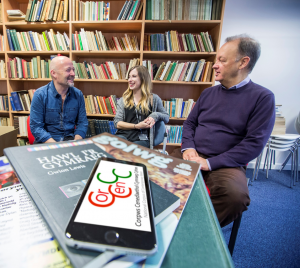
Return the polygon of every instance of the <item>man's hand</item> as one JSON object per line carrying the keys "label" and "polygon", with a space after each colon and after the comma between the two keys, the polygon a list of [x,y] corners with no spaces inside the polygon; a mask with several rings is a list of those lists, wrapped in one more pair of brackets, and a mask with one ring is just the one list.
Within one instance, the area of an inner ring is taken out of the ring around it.
{"label": "man's hand", "polygon": [[56,142],[53,138],[51,138],[49,139],[44,143],[55,143]]}
{"label": "man's hand", "polygon": [[74,140],[79,140],[83,138],[79,135],[75,135]]}
{"label": "man's hand", "polygon": [[188,160],[193,161],[199,163],[201,166],[201,170],[208,171],[209,171],[209,169],[206,159],[205,159],[201,157],[197,156],[198,157],[192,157]]}
{"label": "man's hand", "polygon": [[198,154],[196,150],[194,149],[188,149],[184,151],[183,154],[183,159],[186,160],[191,160],[191,157],[198,157]]}

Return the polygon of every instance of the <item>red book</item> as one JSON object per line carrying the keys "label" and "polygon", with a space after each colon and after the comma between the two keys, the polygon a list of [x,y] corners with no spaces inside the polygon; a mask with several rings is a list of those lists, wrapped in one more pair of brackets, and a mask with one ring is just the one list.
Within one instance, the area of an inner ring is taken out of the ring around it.
{"label": "red book", "polygon": [[106,114],[109,114],[109,110],[108,109],[105,101],[106,97],[102,97],[104,105],[106,110]]}
{"label": "red book", "polygon": [[98,104],[96,98],[96,96],[93,96],[94,103],[96,111],[97,114],[101,114],[99,110]]}
{"label": "red book", "polygon": [[180,51],[185,51],[184,48],[182,38],[182,37],[179,33],[178,38],[180,47]]}
{"label": "red book", "polygon": [[13,60],[15,72],[15,76],[17,76],[14,78],[20,78],[18,77],[17,64],[17,60],[15,57]]}
{"label": "red book", "polygon": [[179,35],[177,31],[176,30],[176,34],[178,42],[177,44],[178,48],[179,51],[183,51],[181,48],[180,40],[179,39]]}
{"label": "red book", "polygon": [[107,75],[104,67],[102,63],[101,65],[100,65],[102,69],[106,79],[109,79]]}
{"label": "red book", "polygon": [[178,79],[178,81],[182,81],[183,78],[187,68],[188,64],[188,63],[187,61],[184,65],[184,66],[180,75]]}
{"label": "red book", "polygon": [[12,78],[12,75],[10,63],[12,60],[11,58],[8,58],[7,66],[8,74],[9,78]]}
{"label": "red book", "polygon": [[110,68],[108,62],[105,62],[105,64],[110,76],[112,79],[114,78]]}
{"label": "red book", "polygon": [[104,114],[108,114],[108,112],[105,105],[104,106],[105,100],[104,102],[103,97],[99,96],[101,97],[99,97],[101,106]]}
{"label": "red book", "polygon": [[76,30],[75,33],[75,39],[74,37],[75,41],[75,46],[76,50],[80,50],[79,40],[78,36],[78,32]]}
{"label": "red book", "polygon": [[95,75],[96,79],[100,79],[97,75],[97,73],[94,67],[93,62],[91,62],[91,65]]}
{"label": "red book", "polygon": [[26,75],[25,69],[27,69],[27,63],[23,58],[22,61],[22,66],[23,78],[28,78]]}
{"label": "red book", "polygon": [[112,39],[114,43],[117,50],[120,51],[119,47],[114,37]]}
{"label": "red book", "polygon": [[207,63],[208,62],[205,62],[200,76],[199,81],[202,82],[204,81],[202,81],[204,74],[205,70]]}
{"label": "red book", "polygon": [[116,113],[116,112],[112,99],[110,95],[109,99],[112,109],[114,116]]}

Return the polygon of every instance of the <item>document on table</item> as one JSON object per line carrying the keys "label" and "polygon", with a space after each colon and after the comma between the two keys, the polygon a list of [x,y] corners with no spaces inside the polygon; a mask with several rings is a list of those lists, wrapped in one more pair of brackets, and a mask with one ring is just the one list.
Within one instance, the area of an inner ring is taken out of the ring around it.
{"label": "document on table", "polygon": [[[21,183],[20,183],[0,189],[0,268],[13,267],[44,267],[51,268],[68,267],[68,264],[64,255],[60,249],[57,242],[53,238],[39,212],[37,209]],[[5,172],[9,172],[8,167],[7,166]]]}

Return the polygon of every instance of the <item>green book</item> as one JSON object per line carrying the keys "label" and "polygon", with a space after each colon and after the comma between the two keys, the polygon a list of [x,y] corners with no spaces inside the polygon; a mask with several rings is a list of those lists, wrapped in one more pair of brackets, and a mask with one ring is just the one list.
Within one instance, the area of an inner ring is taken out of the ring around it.
{"label": "green book", "polygon": [[83,48],[81,39],[81,35],[79,33],[78,36],[79,40],[80,50],[83,50]]}
{"label": "green book", "polygon": [[80,63],[76,63],[78,71],[79,71],[79,77],[80,79],[84,79],[84,78],[81,68]]}
{"label": "green book", "polygon": [[44,64],[44,73],[45,71],[44,76],[45,78],[49,78],[48,75],[49,72],[48,67],[48,63],[45,59]]}
{"label": "green book", "polygon": [[28,78],[32,78],[30,75],[30,66],[29,62],[26,62],[27,74]]}
{"label": "green book", "polygon": [[37,0],[33,0],[31,4],[30,13],[29,11],[28,21],[30,22],[33,15],[33,13],[35,6],[37,2]]}
{"label": "green book", "polygon": [[17,45],[18,51],[21,51],[21,47],[18,40],[17,35],[17,33],[15,29],[11,30],[13,31],[13,35]]}
{"label": "green book", "polygon": [[21,38],[22,36],[27,50],[28,51],[30,51],[29,44],[27,42],[26,37],[24,32],[21,32]]}
{"label": "green book", "polygon": [[78,74],[79,74],[76,62],[74,61],[72,61],[74,69],[75,69],[75,78],[78,78]]}
{"label": "green book", "polygon": [[51,78],[50,69],[50,65],[51,61],[52,60],[48,59],[48,78]]}
{"label": "green book", "polygon": [[166,80],[166,81],[170,81],[170,80],[175,69],[177,64],[179,63],[177,62],[175,62],[172,67]]}
{"label": "green book", "polygon": [[106,99],[105,97],[105,102],[109,111],[110,112],[108,113],[113,115],[113,113],[111,105],[108,96]]}
{"label": "green book", "polygon": [[61,50],[58,42],[57,37],[55,34],[53,34],[55,43],[57,48],[59,49],[57,50]]}
{"label": "green book", "polygon": [[47,39],[45,32],[42,32],[42,33],[45,43],[47,50],[50,51],[50,49]]}
{"label": "green book", "polygon": [[33,60],[33,64],[34,74],[34,78],[38,78],[38,73],[37,58],[35,57],[31,60]]}
{"label": "green book", "polygon": [[49,12],[49,15],[48,20],[52,21],[53,19],[54,12],[56,1],[57,0],[52,0]]}
{"label": "green book", "polygon": [[192,34],[189,34],[190,39],[193,47],[193,51],[196,52],[197,50],[197,49],[194,38]]}
{"label": "green book", "polygon": [[192,51],[189,39],[188,34],[185,35],[187,45],[188,47],[188,51],[191,52]]}
{"label": "green book", "polygon": [[152,3],[150,3],[154,0],[146,0],[146,20],[151,20],[152,18]]}
{"label": "green book", "polygon": [[138,1],[139,0],[136,0],[133,7],[131,12],[128,18],[130,20],[132,17],[136,8]]}
{"label": "green book", "polygon": [[26,13],[25,20],[26,21],[28,21],[29,15],[31,10],[32,2],[34,1],[30,0],[29,1]]}
{"label": "green book", "polygon": [[205,48],[205,51],[208,52],[210,51],[208,48],[205,37],[204,36],[203,32],[200,32],[200,35],[202,39],[203,44]]}
{"label": "green book", "polygon": [[16,43],[18,43],[18,40],[16,40],[14,34],[14,30],[9,30],[10,32],[11,38],[15,49],[18,50],[19,50],[19,46],[17,45],[20,45]]}

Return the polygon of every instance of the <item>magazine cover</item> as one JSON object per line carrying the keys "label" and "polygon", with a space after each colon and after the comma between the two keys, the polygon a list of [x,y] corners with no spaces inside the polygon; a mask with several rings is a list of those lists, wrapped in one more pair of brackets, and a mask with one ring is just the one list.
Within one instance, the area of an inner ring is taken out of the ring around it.
{"label": "magazine cover", "polygon": [[[31,196],[61,247],[71,262],[74,267],[82,267],[96,257],[99,253],[73,249],[66,246],[64,242],[64,231],[72,213],[96,160],[100,157],[106,157],[135,162],[142,163],[147,166],[150,181],[160,186],[163,191],[168,191],[180,198],[180,205],[174,212],[178,220],[179,219],[187,201],[193,185],[199,171],[199,164],[193,163],[179,159],[174,158],[118,138],[110,134],[105,133],[83,140],[49,144],[40,144],[29,146],[14,147],[5,149],[4,152],[14,169],[17,175]],[[159,195],[165,196],[161,192],[157,193],[152,189],[154,205]]]}

